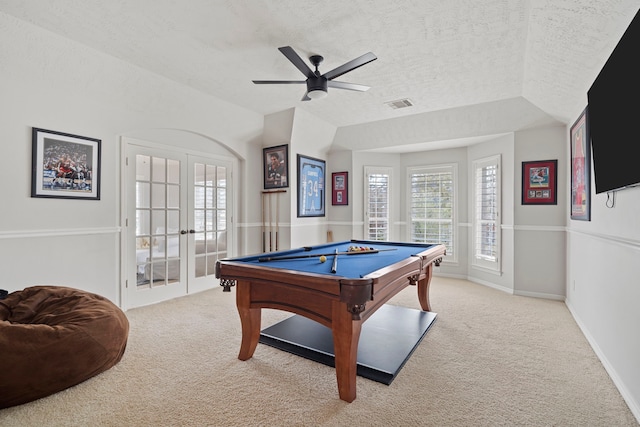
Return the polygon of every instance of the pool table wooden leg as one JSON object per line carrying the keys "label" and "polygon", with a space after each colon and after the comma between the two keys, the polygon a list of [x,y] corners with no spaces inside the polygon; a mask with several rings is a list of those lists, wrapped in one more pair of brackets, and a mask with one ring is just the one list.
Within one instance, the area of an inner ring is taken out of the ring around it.
{"label": "pool table wooden leg", "polygon": [[340,399],[351,403],[356,397],[357,355],[358,346],[362,323],[362,320],[353,320],[353,316],[347,309],[345,304],[334,300],[332,307],[332,326],[336,374]]}
{"label": "pool table wooden leg", "polygon": [[250,308],[251,281],[238,280],[236,287],[236,302],[241,322],[242,336],[241,346],[238,357],[241,360],[247,360],[252,357],[259,341],[261,324],[261,308]]}
{"label": "pool table wooden leg", "polygon": [[433,268],[433,264],[430,262],[423,277],[417,281],[417,291],[419,300],[422,310],[427,311],[431,311],[431,308],[429,298],[429,288],[432,276]]}

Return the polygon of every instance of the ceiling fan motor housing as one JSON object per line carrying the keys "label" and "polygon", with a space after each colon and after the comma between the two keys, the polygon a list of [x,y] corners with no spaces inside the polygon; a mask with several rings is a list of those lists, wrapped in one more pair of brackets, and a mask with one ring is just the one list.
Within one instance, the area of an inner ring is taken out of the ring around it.
{"label": "ceiling fan motor housing", "polygon": [[306,83],[307,85],[307,92],[318,91],[322,91],[327,92],[328,86],[328,81],[326,78],[319,76],[321,77],[313,78],[308,78]]}

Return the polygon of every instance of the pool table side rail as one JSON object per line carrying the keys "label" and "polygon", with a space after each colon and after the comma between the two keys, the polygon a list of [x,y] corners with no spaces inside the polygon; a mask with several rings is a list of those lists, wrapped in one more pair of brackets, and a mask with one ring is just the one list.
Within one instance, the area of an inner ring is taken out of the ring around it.
{"label": "pool table side rail", "polygon": [[[409,269],[400,268],[401,263],[397,263],[392,266],[385,267],[364,277],[373,279],[373,296],[371,299],[372,303],[367,303],[367,310],[362,313],[363,320],[367,318],[381,306],[394,296],[401,290],[410,285],[415,285],[421,280],[425,279],[429,269],[432,269],[432,265],[439,265],[446,252],[446,248],[442,245],[434,245],[434,246],[406,260],[411,265]],[[389,275],[395,275],[396,277],[390,280]]]}
{"label": "pool table side rail", "polygon": [[[443,245],[425,245],[426,250],[388,266],[383,267],[361,278],[345,278],[338,275],[330,276],[324,273],[317,273],[283,269],[274,270],[267,264],[256,264],[243,262],[248,259],[258,258],[258,255],[250,257],[222,259],[217,261],[215,271],[216,278],[221,279],[221,285],[227,293],[232,285],[229,281],[245,279],[249,280],[258,278],[270,281],[280,281],[283,276],[292,275],[294,278],[292,284],[335,295],[340,295],[340,291],[334,286],[337,279],[342,284],[350,286],[367,286],[381,277],[408,264],[419,262],[419,269],[431,262],[438,262],[445,254],[445,249]],[[353,239],[352,242],[362,242]]]}

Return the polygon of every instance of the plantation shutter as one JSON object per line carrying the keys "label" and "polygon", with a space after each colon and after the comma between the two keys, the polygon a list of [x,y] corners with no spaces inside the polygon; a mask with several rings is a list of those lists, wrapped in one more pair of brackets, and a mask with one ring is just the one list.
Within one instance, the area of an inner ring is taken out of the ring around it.
{"label": "plantation shutter", "polygon": [[409,168],[409,183],[410,195],[409,199],[410,233],[410,241],[421,243],[436,243],[445,245],[447,258],[452,260],[456,258],[455,237],[455,187],[454,183],[455,171],[454,166],[443,166],[441,167],[417,168]]}
{"label": "plantation shutter", "polygon": [[385,241],[389,241],[390,195],[389,193],[391,172],[389,168],[379,168],[365,167],[365,181],[366,185],[365,198],[365,205],[366,209],[365,216],[365,239],[372,240]]}
{"label": "plantation shutter", "polygon": [[499,156],[488,158],[474,162],[474,191],[475,195],[474,216],[474,255],[472,263],[476,266],[500,271],[500,179],[499,166],[500,160]]}

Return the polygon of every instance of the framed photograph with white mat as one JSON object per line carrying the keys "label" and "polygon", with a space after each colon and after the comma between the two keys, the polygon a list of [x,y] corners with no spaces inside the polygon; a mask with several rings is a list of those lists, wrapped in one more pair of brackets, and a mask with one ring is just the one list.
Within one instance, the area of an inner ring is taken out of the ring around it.
{"label": "framed photograph with white mat", "polygon": [[67,133],[37,128],[32,129],[32,176],[31,197],[56,198],[95,200],[100,200],[100,172],[101,140]]}

